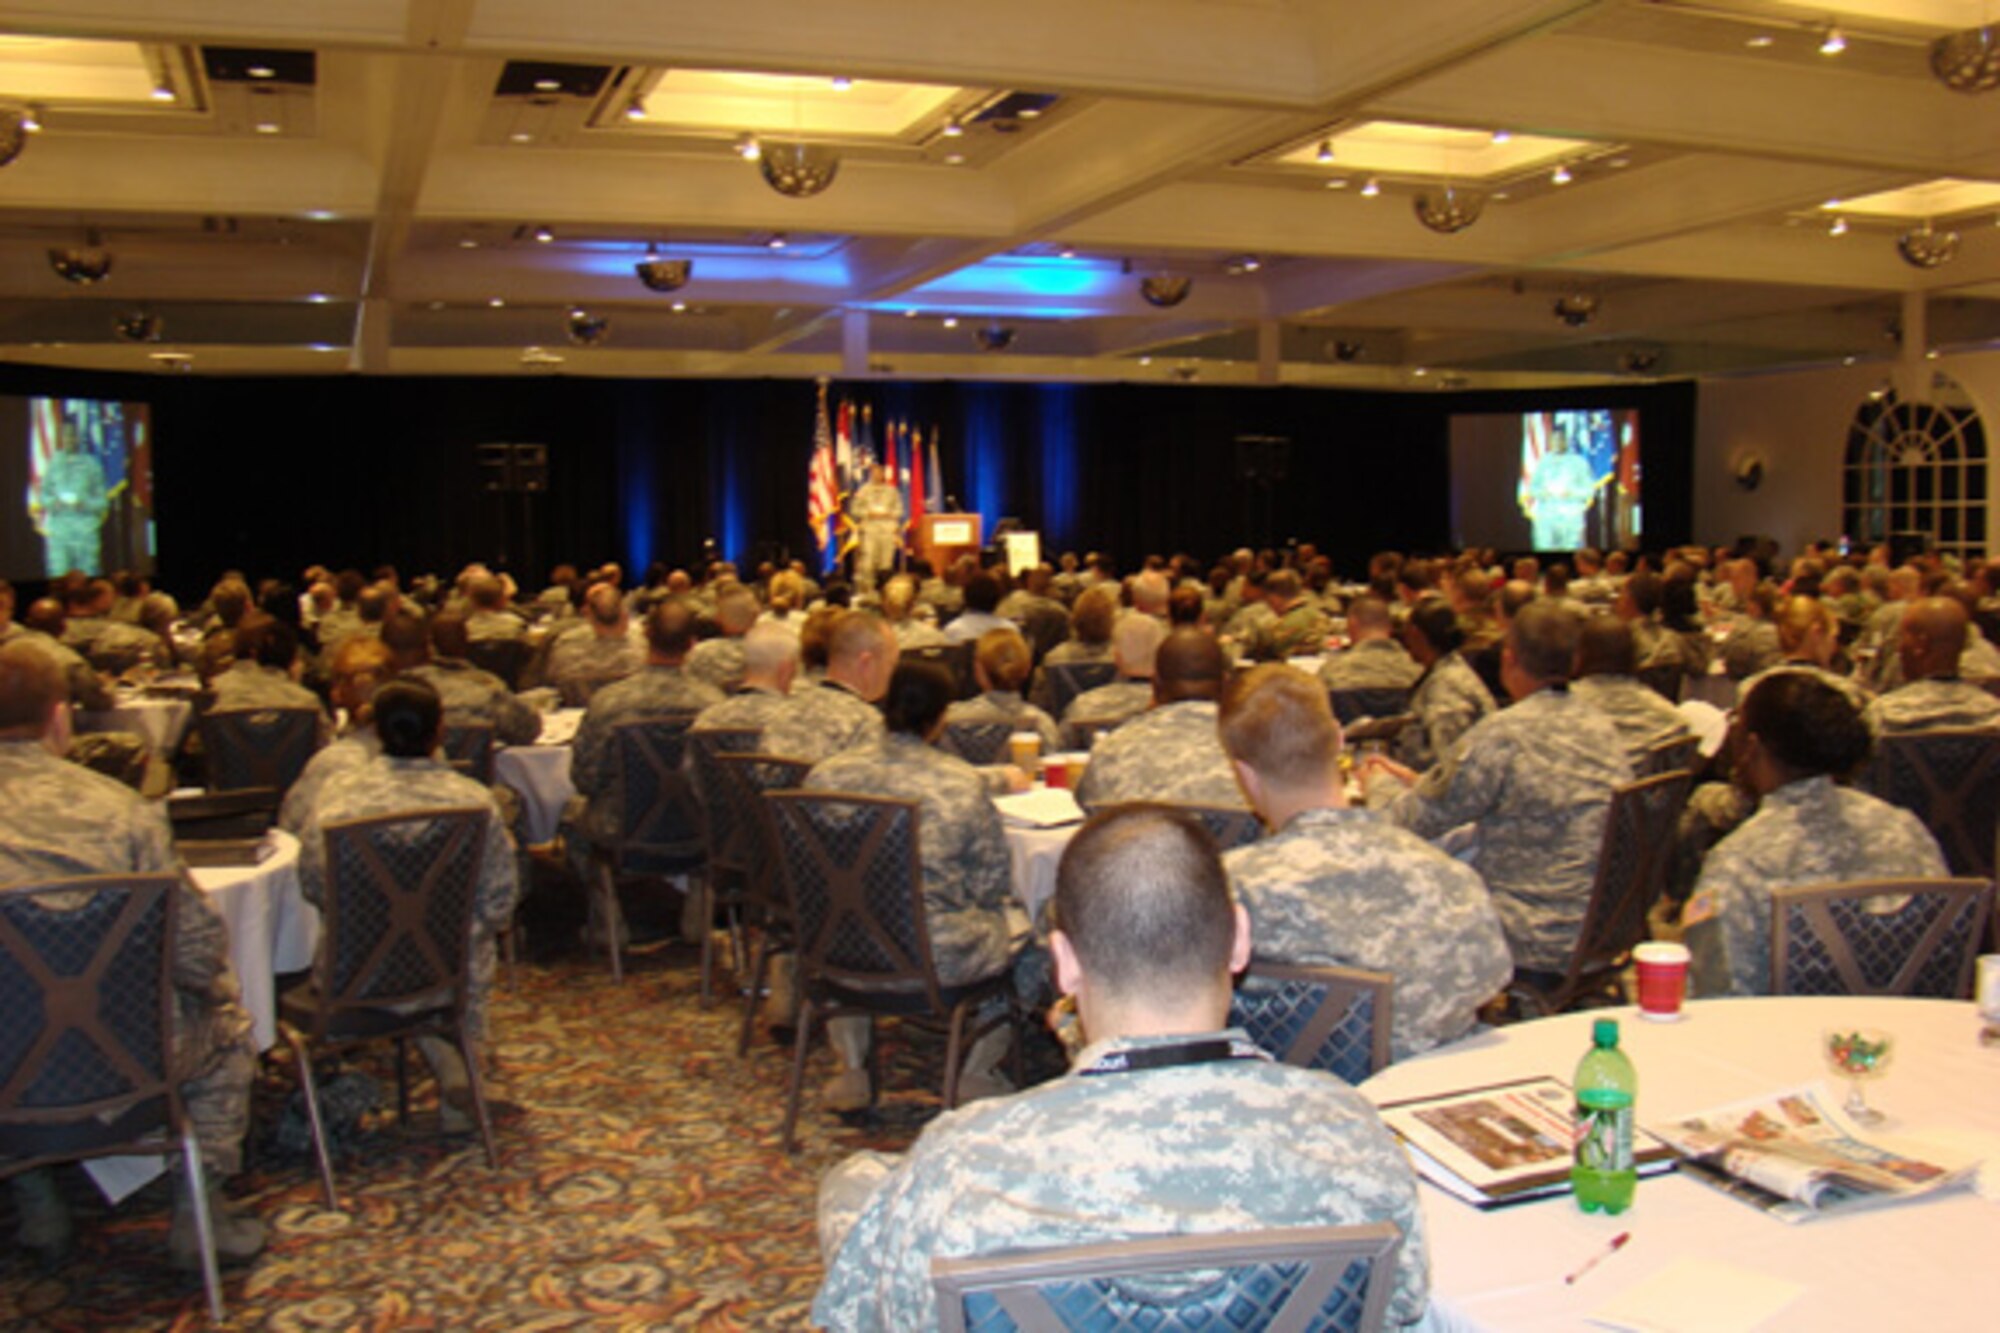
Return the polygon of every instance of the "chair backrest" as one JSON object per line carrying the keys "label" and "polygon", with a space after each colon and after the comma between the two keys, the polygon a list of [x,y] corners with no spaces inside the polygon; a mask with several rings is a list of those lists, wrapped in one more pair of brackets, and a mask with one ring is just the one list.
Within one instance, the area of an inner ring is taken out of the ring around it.
{"label": "chair backrest", "polygon": [[986,765],[1004,762],[1008,756],[1008,738],[1017,729],[1012,723],[1003,721],[983,721],[979,722],[947,722],[939,742],[940,748],[958,755],[971,764]]}
{"label": "chair backrest", "polygon": [[1678,770],[1692,771],[1698,759],[1699,739],[1693,735],[1659,741],[1647,747],[1635,765],[1635,776],[1644,778]]}
{"label": "chair backrest", "polygon": [[1350,688],[1329,690],[1329,701],[1338,721],[1344,726],[1363,718],[1387,718],[1403,714],[1407,711],[1410,692],[1407,688]]}
{"label": "chair backrest", "polygon": [[522,673],[532,653],[531,645],[525,638],[495,638],[471,641],[467,648],[467,658],[472,664],[499,677],[510,690],[518,690]]}
{"label": "chair backrest", "polygon": [[1045,665],[1051,696],[1050,713],[1059,719],[1066,712],[1071,702],[1080,694],[1110,683],[1116,678],[1116,664],[1111,660],[1050,663]]}
{"label": "chair backrest", "polygon": [[1565,990],[1573,989],[1578,981],[1622,966],[1632,947],[1648,938],[1650,910],[1664,890],[1680,815],[1691,787],[1691,776],[1685,769],[1646,777],[1614,789],[1607,813],[1591,894],[1566,976]]}
{"label": "chair backrest", "polygon": [[1316,1330],[1369,1333],[1382,1327],[1402,1236],[1393,1223],[1381,1222],[1353,1226],[1288,1228],[1219,1235],[1188,1235],[931,1261],[939,1328],[946,1333],[987,1333],[1141,1329],[1164,1333],[1215,1329]]}
{"label": "chair backrest", "polygon": [[687,735],[687,753],[696,793],[702,805],[708,860],[711,873],[743,873],[749,854],[744,845],[750,831],[728,799],[718,764],[720,755],[755,751],[761,734],[755,728],[690,730]]}
{"label": "chair backrest", "polygon": [[1195,819],[1214,839],[1219,851],[1227,851],[1256,841],[1263,836],[1263,827],[1256,813],[1245,808],[1159,802],[1121,802],[1092,808],[1092,814],[1108,811],[1163,810],[1179,813]]}
{"label": "chair backrest", "polygon": [[789,913],[776,846],[777,835],[763,797],[769,792],[795,789],[801,784],[812,765],[806,761],[759,753],[725,753],[714,756],[714,767],[727,819],[736,831],[733,853],[741,857],[740,869],[744,877],[747,900],[771,912]]}
{"label": "chair backrest", "polygon": [[1292,966],[1253,962],[1241,978],[1231,1002],[1229,1025],[1242,1028],[1262,1049],[1288,1064],[1332,1073],[1355,1086],[1390,1064],[1394,977],[1390,974],[1355,968],[1320,965]]}
{"label": "chair backrest", "polygon": [[464,1005],[469,990],[471,934],[489,810],[431,809],[369,817],[326,825],[323,831],[327,882],[322,904],[323,931],[314,970],[322,1002],[316,1014],[321,1039],[344,1011],[416,1004],[437,1008]]}
{"label": "chair backrest", "polygon": [[484,785],[491,783],[493,767],[492,755],[495,738],[495,726],[485,723],[445,724],[440,748],[452,769]]}
{"label": "chair backrest", "polygon": [[283,796],[316,750],[321,714],[313,708],[281,708],[204,713],[200,723],[207,762],[209,789],[218,791],[269,788]]}
{"label": "chair backrest", "polygon": [[776,834],[776,848],[790,902],[805,973],[841,985],[858,985],[881,990],[923,991],[938,1010],[943,1008],[924,911],[919,843],[920,807],[917,801],[819,792],[771,791],[764,797]]}
{"label": "chair backrest", "polygon": [[1950,999],[1967,998],[1992,899],[1992,881],[1969,879],[1881,881],[1783,887],[1772,889],[1771,990],[1773,994],[1914,996]]}
{"label": "chair backrest", "polygon": [[621,870],[631,873],[680,873],[701,862],[706,848],[701,808],[685,762],[687,739],[695,711],[683,710],[623,723],[613,729],[610,745],[619,800],[619,835],[607,846]]}
{"label": "chair backrest", "polygon": [[1684,667],[1677,661],[1638,668],[1636,675],[1641,682],[1671,702],[1679,703]]}
{"label": "chair backrest", "polygon": [[0,1157],[53,1160],[101,1154],[165,1123],[177,1128],[182,1114],[170,1037],[174,1002],[171,963],[177,930],[177,875],[83,876],[0,889],[0,1011],[8,1017],[0,1026]]}
{"label": "chair backrest", "polygon": [[903,650],[902,657],[906,660],[926,661],[942,666],[951,674],[955,689],[955,699],[971,698],[978,691],[972,669],[974,643],[970,640],[961,643],[931,644]]}
{"label": "chair backrest", "polygon": [[1937,839],[1953,874],[1992,878],[1995,871],[1995,842],[2000,826],[2000,732],[1977,729],[1942,729],[1881,736],[1860,785],[1879,797],[1914,812]]}

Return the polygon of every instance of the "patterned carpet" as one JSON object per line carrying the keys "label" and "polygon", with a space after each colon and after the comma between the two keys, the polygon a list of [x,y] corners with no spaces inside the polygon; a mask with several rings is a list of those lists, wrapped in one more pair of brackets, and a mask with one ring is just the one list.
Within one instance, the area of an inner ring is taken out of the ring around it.
{"label": "patterned carpet", "polygon": [[[698,1007],[695,950],[677,945],[630,958],[623,987],[578,947],[573,903],[538,894],[543,916],[529,931],[531,954],[494,1002],[500,1171],[486,1168],[477,1137],[441,1138],[428,1079],[416,1079],[410,1125],[397,1126],[392,1108],[365,1121],[358,1155],[336,1164],[343,1211],[325,1212],[309,1155],[279,1152],[273,1128],[294,1081],[288,1058],[268,1062],[257,1091],[251,1162],[232,1190],[270,1224],[272,1244],[248,1269],[224,1273],[231,1328],[282,1330],[669,1328],[720,1330],[804,1327],[820,1274],[812,1222],[817,1177],[829,1164],[859,1147],[902,1148],[935,1109],[943,1042],[919,1031],[890,1032],[886,1105],[866,1125],[848,1125],[816,1108],[816,1090],[831,1069],[823,1046],[810,1067],[799,1154],[788,1160],[778,1142],[788,1056],[761,1031],[747,1059],[735,1057],[737,1007]],[[0,1262],[0,1327],[40,1330],[198,1328],[206,1321],[199,1279],[172,1269],[165,1252],[169,1189],[162,1180],[109,1213],[80,1173],[64,1173],[78,1219],[78,1254],[48,1275],[11,1244]],[[393,1108],[392,1068],[363,1058]],[[13,1237],[12,1200],[0,1190],[0,1234]]]}

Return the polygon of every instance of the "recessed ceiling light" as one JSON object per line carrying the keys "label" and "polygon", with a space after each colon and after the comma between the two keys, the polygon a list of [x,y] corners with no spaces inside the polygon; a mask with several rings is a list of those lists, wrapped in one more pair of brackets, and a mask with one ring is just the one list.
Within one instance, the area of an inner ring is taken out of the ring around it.
{"label": "recessed ceiling light", "polygon": [[464,237],[459,240],[458,244],[459,248],[466,249],[473,249],[478,248],[479,243],[476,239],[469,237]]}
{"label": "recessed ceiling light", "polygon": [[948,165],[961,165],[966,161],[965,154],[953,152],[946,154],[943,160]]}
{"label": "recessed ceiling light", "polygon": [[553,78],[542,78],[534,81],[533,87],[538,92],[553,92],[560,91],[562,87],[560,80]]}
{"label": "recessed ceiling light", "polygon": [[965,126],[955,117],[946,122],[941,133],[946,137],[962,137],[965,132]]}
{"label": "recessed ceiling light", "polygon": [[788,243],[788,239],[783,232],[772,234],[766,241],[767,248],[774,250],[784,249]]}
{"label": "recessed ceiling light", "polygon": [[255,132],[261,134],[278,134],[281,128],[277,123],[270,121],[259,121],[254,125]]}
{"label": "recessed ceiling light", "polygon": [[308,303],[317,304],[326,304],[332,299],[328,294],[315,292],[308,295],[306,299]]}
{"label": "recessed ceiling light", "polygon": [[945,316],[942,321],[942,326],[946,329],[954,329],[958,327],[959,321],[956,316]]}
{"label": "recessed ceiling light", "polygon": [[627,120],[636,122],[645,120],[648,114],[642,101],[635,96],[628,104],[624,113]]}
{"label": "recessed ceiling light", "polygon": [[543,244],[552,243],[555,238],[551,229],[545,225],[536,228],[532,235],[535,242]]}
{"label": "recessed ceiling light", "polygon": [[1018,118],[1025,120],[1037,119],[1043,114],[1041,107],[1029,106],[1021,108],[1017,113]]}
{"label": "recessed ceiling light", "polygon": [[1550,180],[1553,185],[1562,186],[1571,183],[1573,177],[1566,165],[1558,165],[1551,174]]}
{"label": "recessed ceiling light", "polygon": [[300,215],[307,220],[316,221],[329,221],[337,219],[338,214],[330,210],[309,210]]}
{"label": "recessed ceiling light", "polygon": [[265,65],[251,65],[245,71],[251,78],[260,79],[271,79],[275,77],[276,71],[272,67]]}
{"label": "recessed ceiling light", "polygon": [[1411,371],[1411,376],[1420,378],[1427,376],[1429,372],[1427,368],[1422,366],[1416,366]]}
{"label": "recessed ceiling light", "polygon": [[1773,45],[1775,40],[1772,35],[1765,33],[1759,33],[1748,38],[1744,44],[1748,47],[1754,49],[1765,49]]}
{"label": "recessed ceiling light", "polygon": [[1933,348],[1926,351],[1925,356],[1927,360],[1938,360],[1941,354],[1938,349]]}
{"label": "recessed ceiling light", "polygon": [[43,127],[38,107],[31,105],[22,109],[20,127],[25,133],[40,133]]}
{"label": "recessed ceiling light", "polygon": [[734,151],[746,161],[758,161],[761,156],[761,145],[754,134],[744,133],[738,137],[734,145]]}
{"label": "recessed ceiling light", "polygon": [[1066,244],[1061,246],[1058,252],[1060,258],[1067,259],[1072,259],[1076,257],[1076,252],[1072,246]]}
{"label": "recessed ceiling light", "polygon": [[905,318],[915,318],[920,312],[915,308],[908,308],[903,311]]}
{"label": "recessed ceiling light", "polygon": [[499,309],[505,307],[505,302],[503,298],[497,296],[490,299],[488,303],[491,308]]}
{"label": "recessed ceiling light", "polygon": [[1510,192],[1503,190],[1493,192],[1489,197],[1489,200],[1496,202],[1504,201],[1510,198]]}
{"label": "recessed ceiling light", "polygon": [[1828,229],[1829,236],[1838,237],[1846,235],[1849,229],[1849,222],[1843,217],[1836,217]]}
{"label": "recessed ceiling light", "polygon": [[1151,366],[1153,359],[1151,356],[1142,356],[1138,358],[1138,364],[1142,366]]}
{"label": "recessed ceiling light", "polygon": [[1606,163],[1610,168],[1622,170],[1629,167],[1631,163],[1629,158],[1621,157],[1613,157]]}
{"label": "recessed ceiling light", "polygon": [[531,132],[518,130],[511,133],[509,137],[511,142],[518,143],[525,143],[532,142],[534,136]]}
{"label": "recessed ceiling light", "polygon": [[1363,186],[1360,192],[1362,196],[1371,199],[1379,196],[1381,189],[1378,181],[1371,177]]}
{"label": "recessed ceiling light", "polygon": [[176,100],[176,93],[170,85],[160,84],[154,87],[151,93],[152,99],[156,101],[169,102]]}
{"label": "recessed ceiling light", "polygon": [[1857,363],[1857,358],[1853,355],[1847,355],[1842,358],[1841,365],[1851,367]]}
{"label": "recessed ceiling light", "polygon": [[1847,47],[1846,39],[1838,25],[1829,25],[1818,48],[1821,55],[1834,56],[1841,54]]}
{"label": "recessed ceiling light", "polygon": [[673,312],[684,312],[687,308],[687,303],[683,300],[676,300],[670,305]]}
{"label": "recessed ceiling light", "polygon": [[1336,158],[1331,139],[1322,139],[1316,154],[1316,160],[1321,163],[1330,163]]}
{"label": "recessed ceiling light", "polygon": [[1841,207],[1843,201],[1837,197],[1826,201],[1821,206],[1822,210],[1833,210]]}
{"label": "recessed ceiling light", "polygon": [[832,87],[838,91],[849,91],[852,87],[852,78],[847,76],[834,76],[831,80]]}
{"label": "recessed ceiling light", "polygon": [[1350,182],[1344,177],[1335,177],[1325,181],[1325,188],[1335,190],[1346,189]]}
{"label": "recessed ceiling light", "polygon": [[1496,128],[1491,132],[1490,139],[1493,144],[1502,145],[1509,143],[1512,137],[1511,131],[1504,128]]}

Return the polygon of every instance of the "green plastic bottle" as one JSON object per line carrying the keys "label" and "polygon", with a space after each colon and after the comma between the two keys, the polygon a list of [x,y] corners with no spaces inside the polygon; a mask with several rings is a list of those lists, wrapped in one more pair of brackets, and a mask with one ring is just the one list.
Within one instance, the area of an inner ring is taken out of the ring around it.
{"label": "green plastic bottle", "polygon": [[1574,1158],[1571,1176],[1576,1204],[1586,1212],[1623,1213],[1633,1201],[1637,1177],[1634,1161],[1633,1126],[1637,1087],[1636,1071],[1619,1046],[1619,1026],[1615,1019],[1597,1019],[1593,1027],[1593,1045],[1579,1063],[1575,1075]]}

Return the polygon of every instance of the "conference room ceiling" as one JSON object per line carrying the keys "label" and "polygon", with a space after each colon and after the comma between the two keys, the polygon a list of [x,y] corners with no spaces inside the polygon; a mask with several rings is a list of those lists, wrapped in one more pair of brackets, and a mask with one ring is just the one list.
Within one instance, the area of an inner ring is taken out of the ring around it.
{"label": "conference room ceiling", "polygon": [[[2000,91],[1957,93],[1931,74],[1931,40],[1992,19],[1984,0],[1341,0],[1017,0],[1003,6],[946,0],[734,0],[731,4],[604,0],[0,0],[0,105],[28,108],[40,127],[0,175],[0,358],[48,365],[220,372],[1015,377],[1414,387],[1574,384],[1893,358],[1907,328],[1945,350],[2000,340]],[[751,135],[770,155],[804,143],[839,153],[833,184],[811,197],[782,196],[742,152]],[[109,253],[110,271],[88,284],[59,277],[52,250]],[[634,270],[648,256],[692,261],[685,286],[650,291]],[[1957,236],[1955,256],[1931,269],[1904,261],[1898,238],[1920,247]]]}

